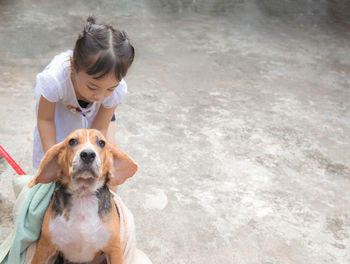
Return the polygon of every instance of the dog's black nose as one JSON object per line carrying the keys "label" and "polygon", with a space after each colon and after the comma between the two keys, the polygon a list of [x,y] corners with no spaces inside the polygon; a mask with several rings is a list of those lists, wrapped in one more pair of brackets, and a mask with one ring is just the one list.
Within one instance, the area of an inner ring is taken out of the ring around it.
{"label": "dog's black nose", "polygon": [[87,151],[82,151],[80,154],[80,156],[84,163],[88,164],[92,162],[92,160],[93,162],[96,156],[96,153],[94,151],[90,151],[86,150]]}

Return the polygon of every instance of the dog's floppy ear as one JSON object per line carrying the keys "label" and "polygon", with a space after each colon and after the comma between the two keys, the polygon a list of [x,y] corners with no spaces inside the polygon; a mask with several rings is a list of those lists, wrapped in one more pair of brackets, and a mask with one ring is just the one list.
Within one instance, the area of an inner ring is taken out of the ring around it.
{"label": "dog's floppy ear", "polygon": [[109,144],[111,153],[112,151],[113,158],[113,162],[110,169],[111,176],[109,184],[114,185],[119,185],[125,182],[128,178],[133,176],[136,172],[138,168],[138,165],[126,154],[120,150],[116,147]]}
{"label": "dog's floppy ear", "polygon": [[37,173],[34,178],[28,185],[30,188],[39,183],[48,183],[56,180],[58,176],[58,171],[59,167],[58,160],[58,154],[63,150],[64,146],[64,142],[61,142],[51,147],[46,153],[40,163],[39,169]]}

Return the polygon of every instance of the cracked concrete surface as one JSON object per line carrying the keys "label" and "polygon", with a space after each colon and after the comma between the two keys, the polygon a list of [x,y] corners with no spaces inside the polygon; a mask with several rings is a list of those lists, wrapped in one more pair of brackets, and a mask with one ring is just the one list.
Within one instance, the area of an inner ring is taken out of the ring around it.
{"label": "cracked concrete surface", "polygon": [[[0,28],[0,77],[0,142],[27,173],[35,173],[31,166],[32,136],[35,121],[33,91],[35,76],[55,54],[71,48],[81,28],[83,19],[90,14],[95,14],[100,22],[110,22],[127,31],[136,49],[136,60],[126,79],[129,87],[129,93],[117,110],[117,141],[119,146],[139,163],[140,169],[137,175],[120,188],[120,195],[135,216],[138,246],[147,253],[154,263],[230,263],[255,264],[308,263],[350,263],[350,52],[350,6],[347,0],[278,1],[274,0],[206,0],[66,1],[2,0],[0,4],[1,23]],[[11,210],[14,199],[10,180],[17,175],[0,159],[0,241],[5,238],[11,226]]]}

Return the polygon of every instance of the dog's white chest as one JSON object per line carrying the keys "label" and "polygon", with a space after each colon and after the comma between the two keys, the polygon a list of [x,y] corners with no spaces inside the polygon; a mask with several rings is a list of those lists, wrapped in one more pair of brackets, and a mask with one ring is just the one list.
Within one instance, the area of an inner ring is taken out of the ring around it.
{"label": "dog's white chest", "polygon": [[91,261],[96,253],[105,247],[111,235],[106,231],[100,218],[98,215],[98,199],[94,196],[84,197],[72,198],[72,209],[71,207],[68,222],[63,215],[57,217],[51,220],[49,228],[52,238],[53,243],[58,247],[57,249],[63,253],[66,258],[73,262],[86,262]]}

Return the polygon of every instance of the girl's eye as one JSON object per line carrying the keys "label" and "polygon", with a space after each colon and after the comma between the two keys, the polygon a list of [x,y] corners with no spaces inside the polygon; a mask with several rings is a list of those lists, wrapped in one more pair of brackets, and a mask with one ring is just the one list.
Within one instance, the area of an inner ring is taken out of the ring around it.
{"label": "girl's eye", "polygon": [[72,139],[69,140],[69,144],[70,146],[74,146],[78,144],[78,141],[77,140],[72,138]]}
{"label": "girl's eye", "polygon": [[98,144],[102,149],[105,145],[105,141],[103,140],[99,140],[98,143]]}
{"label": "girl's eye", "polygon": [[97,89],[87,86],[89,90],[92,90],[93,91]]}
{"label": "girl's eye", "polygon": [[109,92],[114,92],[115,89],[108,89]]}

